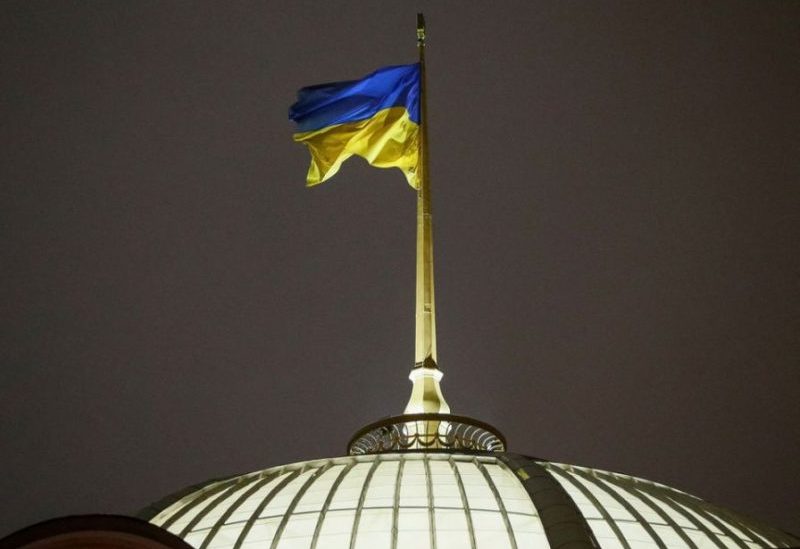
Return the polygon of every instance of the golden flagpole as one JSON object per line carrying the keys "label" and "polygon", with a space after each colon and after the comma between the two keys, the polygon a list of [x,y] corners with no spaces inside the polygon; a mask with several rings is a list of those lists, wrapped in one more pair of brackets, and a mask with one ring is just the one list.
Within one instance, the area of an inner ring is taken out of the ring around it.
{"label": "golden flagpole", "polygon": [[417,206],[416,277],[416,313],[415,364],[409,377],[413,384],[411,397],[404,413],[449,413],[449,407],[443,397],[439,383],[443,375],[437,364],[435,306],[433,271],[433,246],[430,183],[428,165],[428,127],[426,91],[425,40],[425,24],[423,14],[417,13],[417,42],[419,54],[420,76],[420,119]]}

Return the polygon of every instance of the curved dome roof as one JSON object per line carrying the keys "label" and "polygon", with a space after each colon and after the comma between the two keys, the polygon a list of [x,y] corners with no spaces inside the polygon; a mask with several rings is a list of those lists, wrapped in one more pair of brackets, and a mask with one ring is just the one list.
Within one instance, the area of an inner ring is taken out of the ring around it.
{"label": "curved dome roof", "polygon": [[311,548],[390,549],[401,547],[440,549],[564,548],[643,549],[757,549],[800,545],[797,538],[672,488],[635,477],[504,453],[488,454],[409,452],[344,457],[302,462],[215,481],[194,487],[154,505],[143,513],[143,518],[181,537],[192,546],[211,549],[240,548],[307,549]]}

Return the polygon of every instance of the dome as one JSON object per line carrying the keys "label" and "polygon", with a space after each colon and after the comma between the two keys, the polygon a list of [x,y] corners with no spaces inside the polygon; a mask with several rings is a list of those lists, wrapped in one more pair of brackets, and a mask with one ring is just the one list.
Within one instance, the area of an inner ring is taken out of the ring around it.
{"label": "dome", "polygon": [[144,511],[141,516],[198,548],[347,549],[392,549],[399,547],[438,549],[542,549],[599,547],[605,549],[751,549],[800,546],[797,538],[668,486],[622,474],[551,462],[504,452],[417,452],[413,451],[341,457],[301,462],[205,483],[169,497]]}

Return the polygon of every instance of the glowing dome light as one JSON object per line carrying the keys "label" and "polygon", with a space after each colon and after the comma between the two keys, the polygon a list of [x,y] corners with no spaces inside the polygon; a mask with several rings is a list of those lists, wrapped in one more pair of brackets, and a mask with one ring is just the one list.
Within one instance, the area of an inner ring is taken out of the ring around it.
{"label": "glowing dome light", "polygon": [[177,498],[170,498],[148,510],[146,518],[198,548],[347,549],[390,549],[401,547],[437,549],[555,549],[567,543],[611,549],[755,549],[797,546],[799,539],[667,486],[625,475],[531,459],[511,454],[481,454],[409,452],[345,457],[303,462],[207,483]]}

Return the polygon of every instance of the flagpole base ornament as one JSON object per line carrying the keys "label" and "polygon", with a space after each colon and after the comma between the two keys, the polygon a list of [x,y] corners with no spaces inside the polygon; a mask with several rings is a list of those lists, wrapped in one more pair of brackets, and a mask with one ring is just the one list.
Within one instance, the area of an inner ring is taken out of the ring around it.
{"label": "flagpole base ornament", "polygon": [[506,452],[506,440],[500,431],[488,424],[472,418],[448,414],[424,413],[422,414],[406,414],[387,418],[365,426],[352,437],[348,445],[348,455],[359,455],[416,451]]}
{"label": "flagpole base ornament", "polygon": [[438,369],[434,363],[432,367],[420,366],[411,370],[408,377],[412,383],[412,391],[404,412],[406,414],[433,413],[446,414],[450,412],[450,408],[445,400],[441,389],[440,382],[444,374]]}

